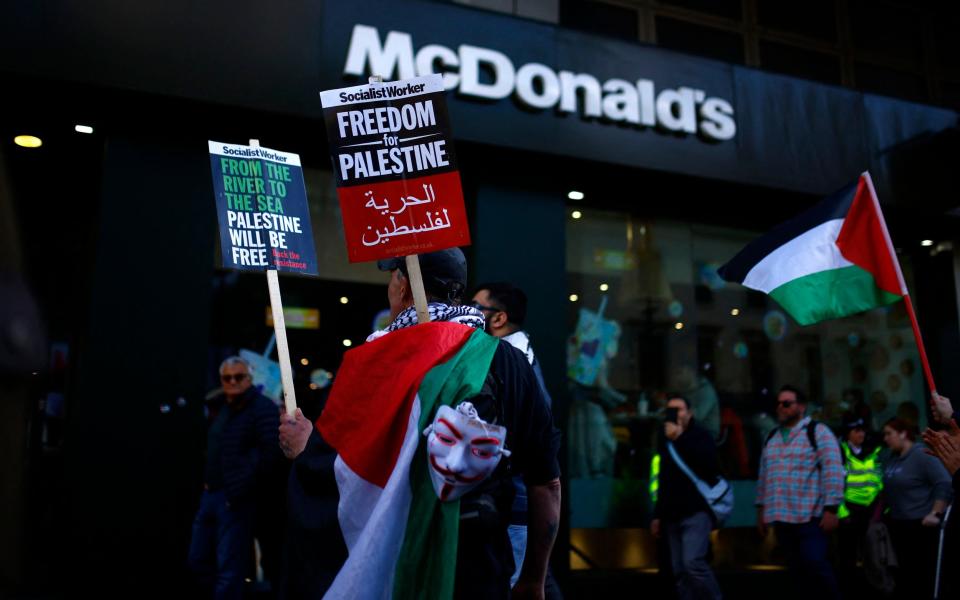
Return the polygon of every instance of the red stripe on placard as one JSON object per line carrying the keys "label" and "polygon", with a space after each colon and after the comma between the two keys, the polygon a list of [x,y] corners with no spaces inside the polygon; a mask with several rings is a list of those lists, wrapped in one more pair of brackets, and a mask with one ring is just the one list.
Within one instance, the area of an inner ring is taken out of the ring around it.
{"label": "red stripe on placard", "polygon": [[350,262],[360,262],[392,257],[426,253],[456,246],[470,245],[470,237],[458,171],[419,178],[337,188]]}

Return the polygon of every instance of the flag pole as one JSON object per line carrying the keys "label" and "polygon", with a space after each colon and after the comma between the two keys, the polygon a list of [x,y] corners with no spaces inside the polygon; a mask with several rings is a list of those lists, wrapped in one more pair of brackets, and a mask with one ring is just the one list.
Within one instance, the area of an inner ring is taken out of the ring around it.
{"label": "flag pole", "polygon": [[936,395],[937,391],[923,342],[917,319],[910,295],[904,295],[905,306],[910,319],[914,335],[916,340],[920,358],[926,380],[930,389],[932,395]]}
{"label": "flag pole", "polygon": [[932,374],[912,300],[906,285],[902,272],[879,202],[871,177],[869,172],[864,172],[863,176],[870,191],[870,195],[880,222],[888,251],[896,271],[907,314],[910,320],[925,378],[932,395],[937,393],[936,386]]}

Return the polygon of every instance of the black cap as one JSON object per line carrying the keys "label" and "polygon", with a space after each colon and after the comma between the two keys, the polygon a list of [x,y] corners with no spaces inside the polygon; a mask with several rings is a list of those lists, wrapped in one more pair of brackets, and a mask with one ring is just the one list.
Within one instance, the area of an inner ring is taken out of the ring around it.
{"label": "black cap", "polygon": [[[453,302],[460,299],[466,286],[467,276],[467,268],[465,256],[459,248],[454,247],[438,251],[419,255],[420,268],[424,283],[425,290],[433,296]],[[378,260],[377,265],[381,271],[391,271],[399,268],[405,277],[409,277],[404,256]]]}
{"label": "black cap", "polygon": [[848,432],[858,428],[865,429],[865,422],[863,418],[854,414],[847,413],[843,416],[842,423],[842,427],[843,431]]}

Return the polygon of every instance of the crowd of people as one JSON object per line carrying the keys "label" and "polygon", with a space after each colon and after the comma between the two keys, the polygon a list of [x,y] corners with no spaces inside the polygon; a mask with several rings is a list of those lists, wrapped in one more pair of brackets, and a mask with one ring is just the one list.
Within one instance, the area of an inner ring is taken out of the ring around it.
{"label": "crowd of people", "polygon": [[[776,395],[777,427],[769,434],[762,451],[756,496],[758,534],[762,539],[773,534],[802,598],[953,598],[960,590],[959,574],[949,568],[960,544],[956,520],[949,520],[950,506],[960,487],[960,422],[947,397],[934,394],[931,403],[933,415],[944,429],[923,431],[921,444],[915,423],[896,416],[887,421],[880,432],[872,432],[864,418],[850,412],[844,416],[839,439],[828,426],[807,416],[807,399],[799,389],[785,384]],[[708,563],[709,533],[716,526],[715,511],[695,484],[699,478],[711,485],[718,480],[716,450],[708,433],[695,422],[688,400],[673,393],[666,406],[678,410],[679,418],[666,418],[662,439],[658,497],[651,529],[668,547],[669,566],[678,598],[720,598],[722,594]],[[837,532],[836,556],[833,557],[831,537]],[[673,452],[665,452],[666,444],[673,444]]]}
{"label": "crowd of people", "polygon": [[[807,415],[808,402],[802,390],[786,384],[777,392],[775,410],[778,424],[763,444],[755,499],[758,535],[773,535],[804,597],[852,597],[946,598],[960,589],[943,556],[955,556],[960,539],[949,510],[960,481],[960,419],[947,398],[933,393],[930,410],[942,429],[917,432],[915,422],[893,417],[876,433],[861,415],[846,413],[838,433]],[[214,598],[240,598],[249,593],[257,544],[264,575],[278,598],[320,598],[333,585],[350,552],[338,520],[337,451],[313,424],[319,414],[283,414],[252,385],[250,365],[236,356],[221,363],[222,403],[210,414],[203,487],[187,563]],[[523,331],[527,298],[519,288],[505,283],[482,283],[466,302],[466,264],[461,251],[454,249],[420,256],[431,320],[485,331],[498,339],[482,393],[470,399],[479,407],[478,419],[507,429],[504,462],[462,496],[453,595],[464,598],[563,597],[547,565],[560,519],[559,431],[554,427],[550,399],[529,336]],[[701,424],[688,398],[668,393],[659,445],[659,490],[650,529],[663,547],[661,568],[671,576],[678,598],[722,598],[722,590],[709,564],[710,533],[720,525],[722,500],[709,494],[722,480],[713,433]],[[403,260],[380,263],[391,274],[387,291],[392,323],[368,338],[369,342],[418,323],[411,284]],[[435,468],[452,483],[466,481],[449,462]],[[836,533],[836,561],[830,545]]]}
{"label": "crowd of people", "polygon": [[[458,540],[453,592],[457,598],[563,597],[547,565],[559,524],[560,496],[558,452],[560,435],[553,423],[549,396],[528,335],[522,329],[526,311],[526,295],[508,283],[480,284],[470,303],[464,296],[467,277],[465,257],[458,248],[420,255],[420,265],[431,321],[487,331],[497,341],[483,389],[469,398],[473,416],[486,428],[506,427],[505,459],[480,482],[468,476],[470,459],[453,459],[454,451],[429,456],[442,484],[445,479],[467,490],[459,499]],[[224,402],[209,424],[204,489],[194,526],[188,564],[212,598],[240,598],[251,591],[255,537],[265,574],[278,598],[321,598],[330,589],[348,558],[351,539],[345,538],[338,519],[337,451],[302,410],[292,416],[281,413],[253,387],[249,364],[233,356],[220,366]],[[403,260],[381,261],[380,269],[391,273],[387,293],[392,323],[368,337],[368,343],[418,323],[410,278]],[[274,528],[285,533],[283,541],[262,535],[257,525],[263,512],[281,513],[262,490],[274,482],[276,472],[286,473],[286,524]],[[459,431],[445,420],[440,443],[459,448]]]}

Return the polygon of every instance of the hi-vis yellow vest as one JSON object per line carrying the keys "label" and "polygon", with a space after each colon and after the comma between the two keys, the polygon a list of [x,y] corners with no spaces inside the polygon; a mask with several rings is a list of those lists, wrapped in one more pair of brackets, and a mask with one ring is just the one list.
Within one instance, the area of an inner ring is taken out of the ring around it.
{"label": "hi-vis yellow vest", "polygon": [[650,469],[649,488],[649,493],[652,505],[655,506],[657,503],[659,491],[659,479],[661,458],[658,452],[652,456]]}
{"label": "hi-vis yellow vest", "polygon": [[853,453],[846,442],[842,442],[841,447],[844,454],[846,473],[844,503],[840,508],[838,515],[842,519],[850,514],[846,506],[847,503],[870,507],[883,488],[881,471],[879,466],[878,457],[880,451],[879,447],[862,459],[858,459]]}

